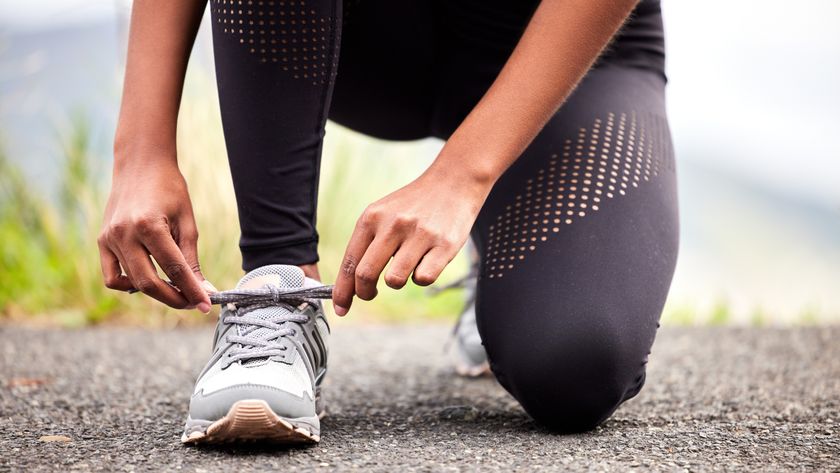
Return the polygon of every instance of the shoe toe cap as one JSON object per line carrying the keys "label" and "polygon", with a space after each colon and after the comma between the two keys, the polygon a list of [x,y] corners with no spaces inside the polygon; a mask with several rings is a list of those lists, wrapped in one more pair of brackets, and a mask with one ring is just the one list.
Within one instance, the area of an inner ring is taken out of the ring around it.
{"label": "shoe toe cap", "polygon": [[238,401],[256,399],[266,401],[274,413],[281,417],[288,418],[315,417],[316,413],[314,400],[306,393],[301,396],[270,386],[255,384],[242,384],[230,386],[210,393],[202,391],[195,393],[191,399],[189,415],[191,419],[216,420],[226,415],[233,404]]}
{"label": "shoe toe cap", "polygon": [[217,365],[203,376],[198,382],[190,403],[190,419],[216,420],[224,416],[235,402],[242,400],[258,399],[266,401],[277,416],[289,418],[310,417],[315,415],[315,403],[311,381],[307,369],[299,358],[291,364],[273,361],[268,361],[259,365],[245,366],[235,363],[223,369]]}

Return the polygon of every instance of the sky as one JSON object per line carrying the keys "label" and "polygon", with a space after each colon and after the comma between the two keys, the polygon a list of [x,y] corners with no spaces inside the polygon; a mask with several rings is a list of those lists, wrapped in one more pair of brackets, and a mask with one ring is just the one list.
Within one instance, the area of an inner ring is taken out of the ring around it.
{"label": "sky", "polygon": [[836,139],[840,126],[840,64],[840,2],[833,0],[808,0],[793,2],[775,0],[739,1],[706,0],[702,2],[665,1],[663,7],[668,47],[668,73],[671,78],[668,91],[669,112],[677,148],[687,149],[718,166],[757,178],[777,187],[830,202],[834,208],[840,208],[840,140]]}
{"label": "sky", "polygon": [[113,16],[119,12],[123,12],[130,7],[131,2],[127,0],[28,0],[24,1],[4,0],[0,2],[0,23],[19,29],[38,29],[64,26],[82,23],[93,22]]}

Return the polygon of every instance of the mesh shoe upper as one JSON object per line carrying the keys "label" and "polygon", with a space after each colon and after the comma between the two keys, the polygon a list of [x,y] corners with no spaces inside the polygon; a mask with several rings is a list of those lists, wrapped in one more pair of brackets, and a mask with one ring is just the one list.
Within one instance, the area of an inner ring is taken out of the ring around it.
{"label": "mesh shoe upper", "polygon": [[[267,401],[277,415],[288,417],[311,417],[317,415],[316,400],[316,389],[326,370],[328,328],[321,303],[313,300],[296,305],[281,303],[241,305],[229,304],[223,307],[217,328],[212,357],[198,378],[190,406],[190,419],[214,420],[223,416],[234,402],[244,399],[262,399]],[[247,274],[237,285],[237,289],[257,289],[266,287],[297,288],[318,285],[316,281],[305,278],[301,268],[285,265],[273,265],[259,268]]]}

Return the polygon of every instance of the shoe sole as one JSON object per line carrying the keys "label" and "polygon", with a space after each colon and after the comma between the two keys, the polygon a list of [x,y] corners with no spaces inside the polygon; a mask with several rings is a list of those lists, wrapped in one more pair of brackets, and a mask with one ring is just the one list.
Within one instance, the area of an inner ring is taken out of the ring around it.
{"label": "shoe sole", "polygon": [[491,376],[492,372],[488,362],[484,362],[478,365],[471,365],[459,360],[455,365],[455,371],[459,376],[469,378],[475,378]]}
{"label": "shoe sole", "polygon": [[[266,401],[258,399],[236,401],[225,416],[209,425],[204,432],[192,432],[188,437],[185,433],[181,439],[183,443],[192,445],[260,441],[282,444],[317,444],[321,437],[305,427],[293,425],[291,421],[275,414]],[[324,412],[320,412],[318,419],[323,418]]]}

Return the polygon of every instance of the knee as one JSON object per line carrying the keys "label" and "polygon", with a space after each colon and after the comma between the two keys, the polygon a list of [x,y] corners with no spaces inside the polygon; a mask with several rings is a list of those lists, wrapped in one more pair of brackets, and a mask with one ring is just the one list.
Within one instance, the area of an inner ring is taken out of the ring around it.
{"label": "knee", "polygon": [[497,361],[491,352],[492,366],[500,380],[535,421],[553,430],[569,433],[592,430],[610,417],[617,407],[631,394],[638,390],[643,380],[643,363],[619,333],[608,331],[601,328],[595,330],[567,332],[562,336],[540,336],[536,343],[520,345],[515,355],[506,350]]}

